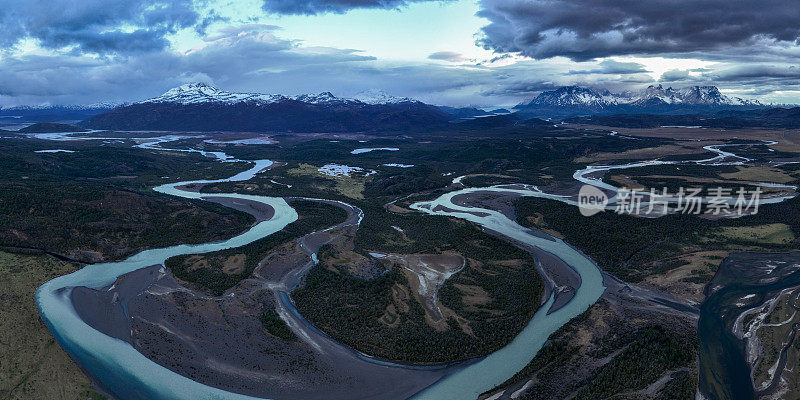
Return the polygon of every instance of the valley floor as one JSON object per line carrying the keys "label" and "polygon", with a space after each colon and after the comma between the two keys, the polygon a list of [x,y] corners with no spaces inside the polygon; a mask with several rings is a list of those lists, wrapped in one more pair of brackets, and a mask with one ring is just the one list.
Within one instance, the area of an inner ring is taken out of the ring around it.
{"label": "valley floor", "polygon": [[[37,248],[81,260],[117,259],[143,248],[227,238],[275,213],[257,204],[215,199],[215,194],[235,192],[288,198],[302,218],[282,233],[237,249],[175,258],[142,273],[159,277],[142,286],[143,276],[129,276],[132,290],[122,281],[108,293],[131,290],[129,330],[101,323],[95,327],[130,342],[137,350],[159,364],[208,385],[246,394],[294,398],[348,398],[356,389],[373,399],[407,397],[465,365],[510,343],[550,295],[554,295],[553,313],[569,303],[582,283],[576,272],[558,257],[457,218],[421,214],[410,206],[462,188],[496,185],[515,190],[536,190],[573,197],[580,185],[572,175],[589,164],[620,164],[641,160],[687,160],[684,164],[645,165],[586,176],[612,186],[649,188],[727,185],[752,187],[767,182],[766,196],[790,195],[800,183],[800,135],[793,131],[725,131],[670,128],[643,130],[566,125],[559,128],[525,131],[508,139],[497,134],[505,129],[468,132],[469,140],[452,142],[433,132],[416,137],[276,135],[268,141],[246,142],[247,135],[226,134],[223,140],[184,137],[159,145],[184,150],[178,153],[151,147],[130,151],[131,139],[99,145],[90,140],[57,143],[75,153],[35,153],[51,143],[23,138],[14,147],[0,142],[0,153],[25,162],[4,172],[0,183],[33,192],[47,187],[47,200],[86,211],[62,215],[46,223],[55,225],[68,221],[75,236],[53,228],[54,241],[40,240],[47,228],[24,223],[29,218],[43,219],[47,201],[25,209],[18,198],[5,195],[0,244],[18,254],[0,253],[0,280],[11,289],[0,297],[9,330],[0,343],[2,383],[0,398],[90,398],[100,396],[49,335],[32,302],[34,289],[48,279],[77,269],[77,265],[38,255],[20,254],[22,248]],[[706,379],[708,337],[696,333],[720,267],[739,254],[786,252],[800,248],[800,199],[762,206],[758,214],[734,219],[671,213],[658,219],[604,212],[588,219],[564,201],[478,191],[454,198],[453,204],[497,211],[543,238],[559,237],[591,258],[603,271],[604,294],[596,304],[558,330],[524,370],[482,398],[579,398],[682,399],[694,397],[699,381]],[[741,325],[757,334],[760,349],[747,365],[758,385],[778,382],[758,394],[766,398],[793,392],[796,379],[787,366],[776,375],[765,367],[795,354],[783,337],[794,343],[793,291],[769,294],[773,307]],[[241,159],[273,159],[281,162],[245,181],[204,184],[191,187],[220,206],[151,194],[150,187],[167,182],[224,176],[242,168],[185,151],[196,148]],[[713,156],[706,147],[734,143],[741,163],[693,163]],[[92,321],[92,304],[108,302],[107,294],[85,290],[73,300]],[[63,182],[29,179],[43,163],[59,173]],[[704,395],[714,397],[730,383],[700,384]],[[53,188],[70,182],[92,190],[91,196]],[[728,345],[744,350],[753,348],[752,339],[737,338]],[[416,370],[381,364],[391,361],[425,366]],[[115,170],[112,179],[96,171]],[[120,207],[142,211],[128,216]]]}

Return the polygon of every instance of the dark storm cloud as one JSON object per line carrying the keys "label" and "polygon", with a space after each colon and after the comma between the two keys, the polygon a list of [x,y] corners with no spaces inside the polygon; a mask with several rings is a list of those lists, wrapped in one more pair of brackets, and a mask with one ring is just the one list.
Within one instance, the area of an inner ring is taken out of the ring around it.
{"label": "dark storm cloud", "polygon": [[429,55],[428,59],[445,61],[452,62],[463,62],[467,60],[461,53],[450,51],[438,51],[440,52],[435,52]]}
{"label": "dark storm cloud", "polygon": [[603,74],[620,75],[644,73],[648,72],[642,64],[631,62],[620,62],[612,60],[605,60],[598,64],[599,68],[588,70],[570,70],[569,74],[575,75],[588,74]]}
{"label": "dark storm cloud", "polygon": [[270,25],[250,25],[218,30],[219,34],[207,39],[207,45],[185,54],[163,51],[101,59],[86,58],[76,55],[3,57],[0,64],[0,105],[8,106],[22,104],[86,104],[101,101],[136,101],[160,94],[168,89],[187,82],[200,81],[216,85],[226,90],[292,94],[311,92],[332,91],[337,95],[348,96],[365,89],[380,88],[392,93],[416,97],[437,94],[431,98],[447,100],[448,92],[457,92],[453,97],[478,96],[474,85],[490,85],[497,73],[489,70],[454,71],[444,66],[418,65],[389,65],[377,63],[375,58],[353,49],[299,46],[295,41],[277,37],[272,33],[278,28]]}
{"label": "dark storm cloud", "polygon": [[671,70],[663,73],[659,80],[666,83],[674,83],[678,81],[678,85],[699,84],[721,85],[735,87],[740,90],[751,92],[768,93],[795,86],[800,79],[800,68],[794,65],[784,64],[730,64],[715,69]]}
{"label": "dark storm cloud", "polygon": [[662,74],[659,81],[674,87],[680,87],[694,85],[714,85],[735,91],[737,96],[754,96],[758,97],[774,95],[780,92],[793,91],[800,91],[800,67],[788,64],[730,64],[715,69],[671,70]]}
{"label": "dark storm cloud", "polygon": [[264,0],[263,9],[268,12],[277,14],[298,15],[311,15],[329,13],[336,13],[340,14],[355,9],[364,9],[368,8],[379,9],[396,9],[417,2],[446,2],[454,0]]}
{"label": "dark storm cloud", "polygon": [[169,44],[164,37],[180,29],[195,25],[198,21],[198,15],[191,0],[168,1],[164,0],[123,0],[115,1],[93,0],[46,0],[34,1],[0,0],[0,23],[3,27],[3,34],[0,38],[0,47],[7,48],[26,38],[37,39],[44,48],[62,48],[75,45],[78,51],[95,53],[138,52],[159,50],[164,48]]}
{"label": "dark storm cloud", "polygon": [[708,82],[713,82],[722,85],[734,86],[753,95],[761,95],[784,91],[795,91],[800,90],[800,68],[794,65],[780,64],[744,64],[702,73],[698,79],[702,79]]}
{"label": "dark storm cloud", "polygon": [[738,1],[722,0],[659,0],[637,1],[603,0],[481,0],[481,10],[478,14],[491,22],[482,29],[483,38],[478,42],[486,48],[501,52],[517,53],[537,59],[562,56],[579,61],[618,55],[644,55],[697,52],[766,43],[794,43],[800,35],[800,2],[793,0]]}
{"label": "dark storm cloud", "polygon": [[[435,63],[401,64],[382,62],[357,50],[325,47],[310,47],[299,45],[296,41],[275,36],[277,27],[266,25],[249,25],[218,29],[219,34],[206,39],[206,45],[182,55],[169,50],[98,58],[69,54],[42,56],[7,56],[0,59],[0,106],[28,104],[88,104],[101,101],[114,102],[132,102],[155,96],[183,83],[199,81],[215,85],[225,90],[291,94],[330,91],[339,96],[351,96],[363,90],[378,88],[392,94],[413,97],[434,104],[489,106],[518,103],[518,92],[513,90],[489,92],[501,82],[510,84],[532,79],[526,76],[552,76],[555,68],[525,63],[494,68],[483,67],[459,68]],[[542,87],[552,88],[555,84]]]}
{"label": "dark storm cloud", "polygon": [[757,65],[742,65],[716,71],[708,72],[705,75],[720,81],[758,81],[780,79],[800,79],[800,68],[794,65],[780,66],[759,64]]}
{"label": "dark storm cloud", "polygon": [[100,101],[113,102],[132,102],[155,96],[183,83],[199,81],[215,85],[225,90],[291,94],[330,91],[339,96],[351,96],[363,90],[379,88],[396,95],[413,97],[435,104],[491,106],[518,103],[519,89],[491,92],[498,84],[507,85],[535,80],[554,79],[564,70],[563,66],[527,61],[501,66],[472,65],[464,68],[440,63],[403,63],[383,61],[355,49],[303,45],[300,41],[280,37],[285,33],[279,26],[264,24],[247,24],[216,28],[213,34],[203,38],[203,44],[185,53],[178,53],[170,49],[140,53],[121,53],[98,57],[85,57],[77,52],[57,53],[45,56],[5,54],[0,60],[0,105],[7,106],[26,104],[88,104]]}
{"label": "dark storm cloud", "polygon": [[[74,54],[46,56],[8,56],[0,59],[0,87],[7,103],[20,104],[32,103],[77,104],[104,101],[133,101],[159,94],[169,88],[186,82],[201,81],[212,83],[225,83],[229,90],[255,89],[252,82],[259,82],[258,75],[268,70],[276,73],[287,70],[375,60],[351,49],[321,48],[299,48],[294,41],[276,37],[270,32],[277,28],[266,24],[222,29],[218,35],[208,39],[205,46],[185,54],[168,51],[161,51],[103,58],[92,58]],[[269,87],[257,87],[258,90],[271,91]]]}

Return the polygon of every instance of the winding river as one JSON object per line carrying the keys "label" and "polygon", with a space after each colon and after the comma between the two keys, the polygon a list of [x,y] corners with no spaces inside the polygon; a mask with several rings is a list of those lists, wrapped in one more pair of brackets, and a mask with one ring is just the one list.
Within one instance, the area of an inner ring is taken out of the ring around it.
{"label": "winding river", "polygon": [[[136,254],[123,261],[89,265],[71,274],[59,277],[45,283],[36,291],[36,301],[42,318],[62,348],[69,353],[90,377],[107,391],[117,394],[124,393],[128,399],[254,399],[251,397],[228,392],[198,383],[174,372],[148,359],[126,342],[107,336],[91,327],[80,318],[73,306],[70,295],[73,288],[80,286],[98,289],[113,284],[118,277],[139,269],[163,263],[166,259],[176,255],[204,253],[242,246],[278,231],[297,219],[297,213],[281,198],[236,194],[216,194],[213,196],[245,199],[261,202],[275,208],[275,213],[271,219],[257,224],[247,231],[228,240],[195,245],[179,245],[165,248],[146,250]],[[180,190],[178,186],[188,184],[247,180],[272,163],[266,159],[255,163],[252,168],[227,179],[211,181],[190,181],[160,186],[154,189],[160,192],[188,198],[202,198],[199,193]]]}
{"label": "winding river", "polygon": [[581,283],[572,299],[563,307],[549,314],[550,308],[554,301],[554,295],[537,311],[532,319],[520,333],[510,344],[475,363],[446,377],[436,384],[418,394],[415,399],[443,400],[448,399],[472,399],[504,382],[526,366],[538,352],[551,334],[574,317],[580,314],[597,301],[603,293],[605,288],[600,270],[590,259],[560,239],[537,236],[499,212],[486,209],[461,206],[453,203],[454,197],[465,194],[484,191],[512,193],[521,195],[563,200],[563,197],[544,193],[533,188],[527,189],[516,189],[500,187],[490,188],[469,188],[445,194],[433,201],[413,204],[411,208],[431,214],[451,216],[465,219],[515,240],[534,246],[557,256],[580,275]]}
{"label": "winding river", "polygon": [[[70,354],[91,378],[111,393],[124,393],[124,399],[183,399],[190,400],[217,399],[234,400],[255,398],[207,386],[176,373],[152,361],[137,351],[128,343],[105,335],[86,324],[74,309],[70,296],[72,289],[81,286],[98,289],[112,284],[118,277],[139,269],[163,263],[167,258],[179,255],[212,252],[244,245],[279,231],[297,218],[297,213],[281,198],[228,193],[222,194],[214,193],[214,197],[238,198],[264,203],[276,209],[273,217],[228,240],[195,245],[182,245],[142,251],[123,261],[89,265],[71,274],[59,277],[45,283],[36,291],[36,301],[42,318],[62,348]],[[548,194],[530,186],[501,186],[485,188],[469,188],[447,193],[432,201],[413,204],[412,208],[430,214],[451,216],[464,219],[517,241],[537,247],[558,257],[578,273],[582,282],[571,301],[558,310],[547,314],[554,301],[553,296],[537,311],[529,323],[510,344],[470,365],[452,373],[416,395],[417,399],[445,400],[474,398],[504,382],[530,362],[552,333],[596,302],[605,290],[601,271],[589,258],[559,239],[538,236],[497,211],[458,205],[452,200],[457,196],[477,192],[493,192],[547,198],[576,204],[570,197]],[[226,179],[177,182],[156,187],[157,192],[186,198],[203,199],[204,194],[181,189],[185,185],[248,180],[273,163],[268,160],[259,160],[248,170]],[[144,140],[136,148],[198,152],[225,161],[239,161],[223,153],[212,153],[191,149],[163,149],[157,145],[177,139],[171,136]],[[625,166],[589,167],[575,173],[575,179],[596,185],[597,179],[585,177],[604,168],[621,168]],[[731,156],[716,148],[719,159]],[[631,163],[626,167],[632,167],[651,164]]]}

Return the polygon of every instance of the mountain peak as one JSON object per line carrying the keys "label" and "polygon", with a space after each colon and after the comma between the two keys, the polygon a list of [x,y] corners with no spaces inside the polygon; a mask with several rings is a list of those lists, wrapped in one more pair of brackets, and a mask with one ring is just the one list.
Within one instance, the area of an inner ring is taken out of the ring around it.
{"label": "mountain peak", "polygon": [[354,99],[367,104],[394,104],[410,102],[415,102],[415,100],[405,97],[400,97],[391,95],[380,89],[370,89],[357,93],[354,97]]}
{"label": "mountain peak", "polygon": [[115,109],[93,116],[85,122],[86,126],[126,130],[150,129],[184,131],[220,131],[269,132],[274,131],[297,132],[358,132],[378,130],[393,130],[444,124],[449,120],[449,116],[435,107],[422,103],[401,104],[379,103],[369,106],[362,101],[334,96],[331,92],[288,96],[279,94],[243,93],[229,92],[203,83],[190,83],[170,89],[160,96]]}
{"label": "mountain peak", "polygon": [[265,96],[260,94],[252,93],[231,93],[201,82],[189,83],[170,89],[160,96],[142,101],[139,103],[167,103],[190,104],[207,103],[211,102],[232,103],[247,101],[275,101],[274,96],[270,95]]}
{"label": "mountain peak", "polygon": [[758,101],[726,96],[716,86],[708,85],[703,86],[699,85],[676,89],[659,84],[650,86],[638,91],[619,93],[613,93],[607,90],[598,90],[574,85],[560,87],[554,90],[542,92],[529,103],[520,105],[515,108],[522,110],[536,110],[540,113],[550,112],[555,115],[565,114],[570,115],[637,112],[668,112],[673,111],[680,107],[685,110],[690,110],[695,107],[698,112],[709,108],[732,107],[744,106],[749,107],[758,107],[763,105]]}
{"label": "mountain peak", "polygon": [[211,93],[217,93],[221,91],[221,90],[211,85],[205,83],[199,82],[195,82],[193,83],[187,83],[171,89],[163,94],[166,95],[172,93],[184,93],[188,92]]}
{"label": "mountain peak", "polygon": [[576,106],[589,107],[595,109],[600,109],[617,103],[615,97],[608,92],[601,93],[593,89],[574,85],[561,87],[551,91],[544,91],[531,101],[527,106],[536,105],[552,107]]}
{"label": "mountain peak", "polygon": [[175,89],[190,90],[192,90],[202,88],[212,88],[217,89],[211,85],[201,82],[191,82],[193,83],[188,83],[181,85]]}
{"label": "mountain peak", "polygon": [[340,99],[335,96],[330,92],[325,91],[317,94],[303,94],[291,97],[295,100],[307,103],[320,104],[338,102],[346,101],[344,99]]}
{"label": "mountain peak", "polygon": [[557,88],[552,92],[561,93],[567,93],[571,94],[576,93],[590,93],[594,94],[598,92],[590,88],[576,85],[568,85],[570,86],[565,86]]}
{"label": "mountain peak", "polygon": [[184,84],[171,89],[157,97],[141,101],[138,103],[169,103],[182,104],[219,103],[232,104],[248,102],[254,102],[262,104],[266,104],[292,100],[310,104],[325,105],[350,104],[364,104],[377,105],[396,104],[417,101],[404,97],[396,97],[377,90],[362,92],[352,99],[337,97],[328,91],[312,94],[304,94],[289,96],[278,94],[244,93],[229,92],[205,83],[196,82]]}

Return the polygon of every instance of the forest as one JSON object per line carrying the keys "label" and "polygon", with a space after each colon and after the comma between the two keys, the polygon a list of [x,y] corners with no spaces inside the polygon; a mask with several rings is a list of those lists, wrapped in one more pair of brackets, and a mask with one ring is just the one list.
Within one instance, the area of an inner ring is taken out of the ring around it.
{"label": "forest", "polygon": [[[325,249],[320,251],[321,263],[310,271],[303,286],[295,290],[292,295],[300,312],[321,329],[335,338],[361,351],[388,359],[412,362],[444,362],[480,356],[498,349],[510,341],[528,322],[538,307],[544,287],[534,264],[533,256],[509,243],[483,232],[472,224],[452,218],[420,215],[401,215],[389,213],[367,213],[356,237],[356,250],[363,252],[377,252],[408,254],[456,252],[468,259],[468,266],[448,279],[439,292],[440,303],[466,321],[469,327],[467,332],[451,317],[448,321],[449,330],[438,331],[425,323],[423,308],[412,295],[401,303],[392,297],[393,290],[411,293],[411,286],[398,267],[389,267],[386,273],[376,278],[364,279],[350,275],[343,266],[327,264]],[[467,304],[462,300],[469,295],[467,288],[485,293],[488,301],[484,304]],[[386,324],[380,319],[391,304],[397,310],[408,309],[399,313],[396,323]],[[402,233],[390,228],[393,224],[403,228]]]}
{"label": "forest", "polygon": [[0,246],[12,251],[41,250],[81,262],[95,262],[121,259],[145,248],[163,247],[180,243],[200,243],[228,238],[239,233],[251,225],[254,219],[248,214],[208,202],[176,198],[151,191],[152,185],[169,182],[165,177],[208,178],[233,174],[245,166],[219,163],[198,155],[171,156],[123,147],[80,144],[59,144],[59,146],[74,149],[75,153],[34,153],[41,148],[53,148],[48,142],[33,141],[1,142],[0,147],[0,223],[5,229],[0,230]]}
{"label": "forest", "polygon": [[[283,244],[306,234],[344,222],[348,214],[342,208],[328,204],[305,200],[291,201],[292,207],[298,212],[298,219],[288,225],[283,229],[273,234],[243,246],[200,255],[189,254],[171,257],[165,261],[165,265],[177,278],[191,283],[215,296],[219,296],[252,274],[262,259],[271,251]],[[244,266],[239,272],[229,273],[223,270],[223,265],[228,258],[237,255],[244,256]],[[192,268],[200,259],[204,261],[202,268]]]}
{"label": "forest", "polygon": [[[795,236],[800,235],[800,199],[796,198],[776,204],[761,205],[757,214],[740,218],[711,220],[700,215],[684,214],[671,214],[657,218],[644,218],[607,211],[588,217],[582,216],[577,208],[557,201],[535,198],[520,198],[515,205],[518,222],[524,226],[549,228],[563,235],[566,241],[588,255],[604,270],[628,282],[639,282],[652,273],[664,273],[676,265],[665,263],[659,265],[661,269],[651,270],[652,263],[685,253],[690,248],[702,245],[704,249],[739,249],[744,248],[779,251],[797,248],[797,240],[786,243],[757,242],[751,237],[718,237],[715,233],[724,228],[745,228],[777,223],[788,224]],[[712,276],[705,276],[705,284]]]}

